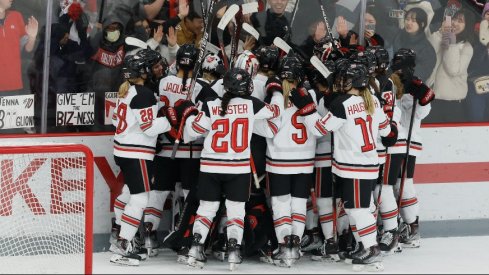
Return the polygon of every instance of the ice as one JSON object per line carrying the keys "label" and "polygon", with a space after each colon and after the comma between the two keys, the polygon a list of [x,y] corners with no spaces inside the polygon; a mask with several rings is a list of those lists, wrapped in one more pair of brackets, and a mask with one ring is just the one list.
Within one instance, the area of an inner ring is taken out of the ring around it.
{"label": "ice", "polygon": [[[421,240],[421,247],[417,249],[404,249],[402,253],[384,258],[385,273],[489,273],[489,254],[487,250],[489,243],[489,236],[475,237],[431,238]],[[93,273],[132,274],[139,273],[144,274],[157,273],[161,274],[168,273],[188,274],[193,273],[205,274],[210,273],[231,273],[227,262],[219,262],[210,257],[203,270],[199,270],[176,263],[176,254],[169,250],[164,250],[155,258],[151,258],[142,262],[139,267],[128,267],[111,264],[109,260],[111,253],[95,253],[93,263]],[[302,258],[291,268],[281,268],[260,262],[255,258],[245,260],[234,273],[258,273],[262,274],[273,273],[288,273],[292,274],[309,273],[319,273],[324,274],[337,273],[357,273],[352,271],[352,266],[344,263],[330,263],[312,262],[308,256]]]}

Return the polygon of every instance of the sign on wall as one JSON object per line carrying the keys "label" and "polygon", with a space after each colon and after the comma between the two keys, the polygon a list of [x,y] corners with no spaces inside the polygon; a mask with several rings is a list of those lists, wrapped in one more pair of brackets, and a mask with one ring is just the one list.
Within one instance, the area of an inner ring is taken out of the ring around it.
{"label": "sign on wall", "polygon": [[112,117],[113,111],[116,106],[118,94],[118,92],[106,92],[105,95],[105,103],[104,124],[107,125],[112,125]]}
{"label": "sign on wall", "polygon": [[57,94],[56,107],[56,126],[84,125],[94,125],[94,111],[95,95],[92,91],[88,93],[63,93]]}
{"label": "sign on wall", "polygon": [[0,129],[8,129],[30,127],[34,127],[34,95],[22,95],[18,96],[10,96],[0,97]]}

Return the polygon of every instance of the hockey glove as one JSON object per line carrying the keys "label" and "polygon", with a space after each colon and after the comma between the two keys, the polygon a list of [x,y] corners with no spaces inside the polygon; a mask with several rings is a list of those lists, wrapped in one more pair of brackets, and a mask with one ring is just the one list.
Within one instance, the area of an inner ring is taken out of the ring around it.
{"label": "hockey glove", "polygon": [[392,121],[391,122],[390,124],[391,128],[391,132],[385,137],[381,137],[382,144],[386,147],[388,147],[392,146],[397,142],[398,134],[398,130],[396,122]]}
{"label": "hockey glove", "polygon": [[301,88],[297,89],[293,88],[295,89],[292,89],[290,94],[289,99],[298,109],[297,113],[298,112],[300,116],[306,116],[312,114],[317,111],[316,110],[316,106],[313,100],[311,95],[304,89]]}
{"label": "hockey glove", "polygon": [[[167,139],[173,143],[177,137],[178,136],[177,132],[179,131],[176,129],[178,126],[178,119],[176,111],[173,107],[169,106],[163,106],[158,112],[158,117],[166,117],[169,122],[171,126],[171,129],[163,134],[167,137]],[[157,153],[162,150],[162,146],[158,140],[157,145]],[[158,145],[161,145],[159,149]]]}
{"label": "hockey glove", "polygon": [[435,99],[435,95],[433,90],[431,89],[418,78],[414,78],[411,82],[411,84],[409,87],[409,92],[414,98],[418,100],[420,105],[424,106],[428,104]]}
{"label": "hockey glove", "polygon": [[192,101],[186,100],[185,101],[181,101],[179,104],[174,106],[177,116],[178,120],[178,124],[185,123],[185,121],[189,116],[193,115],[197,115],[199,112]]}
{"label": "hockey glove", "polygon": [[324,93],[324,107],[329,110],[332,103],[340,93],[328,91],[327,93]]}
{"label": "hockey glove", "polygon": [[264,102],[269,103],[271,102],[271,99],[274,93],[276,92],[283,93],[282,82],[279,78],[275,76],[268,79],[266,85],[265,89],[266,93],[266,98],[265,96]]}
{"label": "hockey glove", "polygon": [[390,120],[392,120],[393,114],[393,106],[389,105],[391,104],[385,103],[383,106],[383,110],[384,112]]}

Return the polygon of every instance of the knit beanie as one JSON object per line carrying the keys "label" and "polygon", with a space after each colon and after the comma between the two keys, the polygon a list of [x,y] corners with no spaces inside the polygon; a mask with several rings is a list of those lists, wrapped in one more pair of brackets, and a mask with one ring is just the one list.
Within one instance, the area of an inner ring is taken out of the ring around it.
{"label": "knit beanie", "polygon": [[489,11],[489,2],[487,2],[484,6],[482,14],[483,19],[484,17],[487,11],[488,13]]}

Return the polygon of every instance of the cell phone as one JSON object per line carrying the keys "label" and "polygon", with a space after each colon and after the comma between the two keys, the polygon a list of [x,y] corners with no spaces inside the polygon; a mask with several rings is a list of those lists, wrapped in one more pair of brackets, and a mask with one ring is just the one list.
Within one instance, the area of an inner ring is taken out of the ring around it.
{"label": "cell phone", "polygon": [[447,15],[446,18],[447,25],[448,23],[451,27],[452,22],[451,19],[453,18],[449,15]]}

